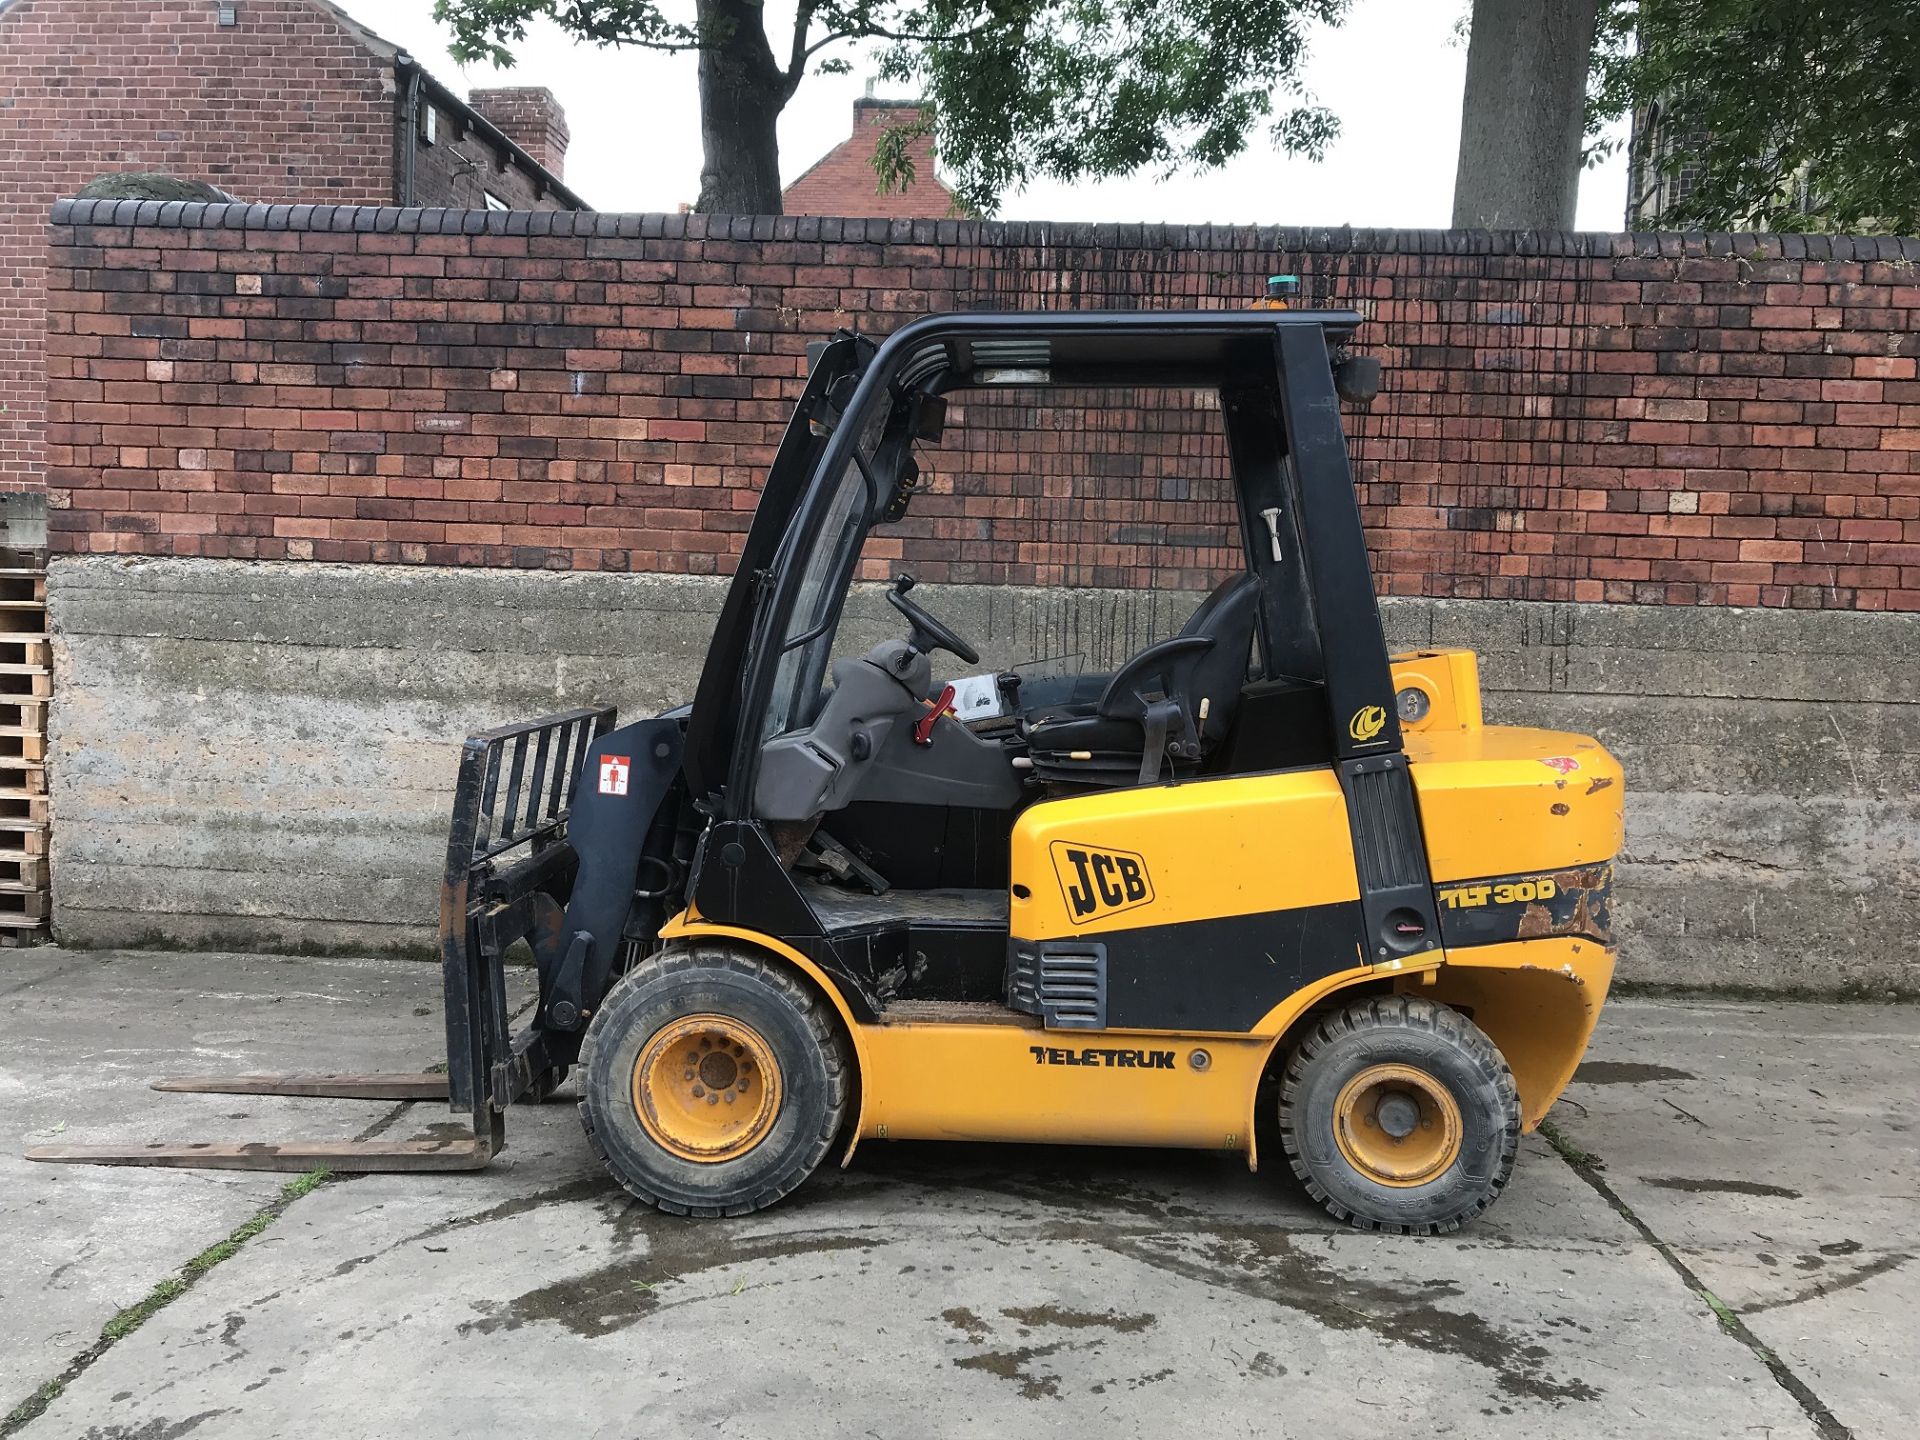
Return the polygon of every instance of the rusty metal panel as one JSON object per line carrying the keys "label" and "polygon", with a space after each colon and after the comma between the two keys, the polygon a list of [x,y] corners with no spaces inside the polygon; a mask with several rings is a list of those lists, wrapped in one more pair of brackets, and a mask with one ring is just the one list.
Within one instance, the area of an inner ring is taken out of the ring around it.
{"label": "rusty metal panel", "polygon": [[1613,866],[1610,861],[1573,868],[1444,883],[1436,886],[1443,940],[1448,949],[1561,936],[1590,938],[1605,945],[1612,941],[1610,906]]}

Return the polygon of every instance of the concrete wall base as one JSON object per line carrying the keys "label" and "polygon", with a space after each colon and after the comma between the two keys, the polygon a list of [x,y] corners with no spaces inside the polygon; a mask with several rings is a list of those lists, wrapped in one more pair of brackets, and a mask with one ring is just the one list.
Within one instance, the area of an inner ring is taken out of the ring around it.
{"label": "concrete wall base", "polygon": [[[164,943],[415,952],[430,943],[457,745],[468,732],[581,703],[617,703],[626,716],[649,714],[690,696],[726,583],[697,578],[66,556],[48,574],[55,675],[50,745],[55,933],[74,944]],[[1392,599],[1384,607],[1394,647],[1471,644],[1481,652],[1488,720],[1592,732],[1620,755],[1628,770],[1629,840],[1619,882],[1623,978],[1650,983],[1879,993],[1920,990],[1920,944],[1910,920],[1920,900],[1920,649],[1911,618],[1860,613]],[[983,645],[992,666],[1065,656],[1103,667],[1177,627],[1194,598],[1162,592],[1051,592],[926,586],[924,602]],[[855,597],[842,648],[858,649],[899,629],[875,592]]]}

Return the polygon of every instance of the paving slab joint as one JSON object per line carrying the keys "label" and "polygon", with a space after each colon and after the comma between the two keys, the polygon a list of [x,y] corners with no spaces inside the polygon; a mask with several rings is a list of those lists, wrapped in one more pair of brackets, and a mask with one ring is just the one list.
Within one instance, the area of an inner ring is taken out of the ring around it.
{"label": "paving slab joint", "polygon": [[15,1435],[43,1413],[66,1389],[115,1345],[139,1329],[145,1322],[185,1294],[218,1265],[238,1254],[246,1244],[270,1226],[293,1203],[334,1178],[327,1170],[313,1170],[286,1183],[274,1199],[223,1238],[188,1260],[177,1271],[158,1282],[144,1297],[117,1312],[103,1327],[98,1339],[76,1355],[58,1375],[47,1381],[0,1420],[0,1440]]}
{"label": "paving slab joint", "polygon": [[1639,1216],[1611,1186],[1602,1172],[1604,1161],[1581,1148],[1550,1122],[1542,1122],[1537,1130],[1556,1152],[1666,1263],[1715,1316],[1723,1331],[1751,1352],[1795,1400],[1823,1440],[1856,1440],[1853,1434],[1797,1373],[1755,1334],[1739,1315],[1709,1288],[1697,1273]]}
{"label": "paving slab joint", "polygon": [[[117,1343],[182,1296],[216,1266],[234,1256],[297,1201],[326,1183],[361,1178],[317,1169],[288,1181],[273,1200],[238,1226],[227,1237],[206,1248],[156,1285],[142,1298],[111,1317],[94,1343],[74,1356],[60,1373],[47,1381],[0,1419],[0,1440],[9,1440],[42,1414],[76,1380]],[[354,1137],[358,1141],[374,1140],[396,1125],[419,1101],[402,1100]],[[535,1003],[531,998],[520,1005],[508,1019],[516,1023]]]}

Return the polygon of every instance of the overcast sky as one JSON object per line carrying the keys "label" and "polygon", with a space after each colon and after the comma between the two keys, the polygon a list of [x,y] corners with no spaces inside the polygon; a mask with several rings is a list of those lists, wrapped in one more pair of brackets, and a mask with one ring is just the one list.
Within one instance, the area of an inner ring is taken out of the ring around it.
{"label": "overcast sky", "polygon": [[[1149,174],[1074,187],[1045,182],[1003,199],[1001,215],[1009,219],[1442,227],[1449,223],[1466,52],[1452,33],[1469,0],[1355,0],[1346,24],[1316,33],[1305,78],[1314,96],[1338,115],[1344,132],[1322,163],[1279,156],[1261,141],[1224,170],[1161,179]],[[700,163],[694,59],[575,45],[549,24],[532,30],[512,72],[459,68],[446,52],[446,34],[432,19],[433,0],[334,0],[375,31],[408,49],[456,91],[500,83],[545,85],[567,109],[572,136],[565,177],[587,202],[600,210],[672,210],[696,197]],[[852,77],[809,76],[781,119],[782,175],[791,181],[849,132],[852,102],[863,93],[872,67],[854,50]],[[1622,225],[1626,181],[1623,157],[1584,174],[1577,219],[1581,229],[1616,230]],[[770,25],[792,14],[791,1],[770,0]]]}

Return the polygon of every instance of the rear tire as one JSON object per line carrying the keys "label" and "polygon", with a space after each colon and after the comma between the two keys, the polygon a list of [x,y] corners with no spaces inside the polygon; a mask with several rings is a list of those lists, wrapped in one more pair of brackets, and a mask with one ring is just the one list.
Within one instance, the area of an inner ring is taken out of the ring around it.
{"label": "rear tire", "polygon": [[635,1197],[668,1213],[701,1216],[743,1215],[769,1206],[799,1186],[824,1158],[845,1118],[851,1076],[842,1041],[827,1004],[791,974],[744,948],[701,946],[663,952],[640,962],[616,983],[589,1024],[580,1052],[581,1118],[589,1143],[616,1180]]}
{"label": "rear tire", "polygon": [[1488,1209],[1508,1182],[1518,1149],[1521,1110],[1511,1071],[1493,1042],[1462,1013],[1414,996],[1388,996],[1361,1001],[1322,1019],[1296,1048],[1284,1069],[1280,1106],[1281,1139],[1291,1166],[1311,1195],[1336,1217],[1358,1227],[1408,1234],[1450,1233]]}

